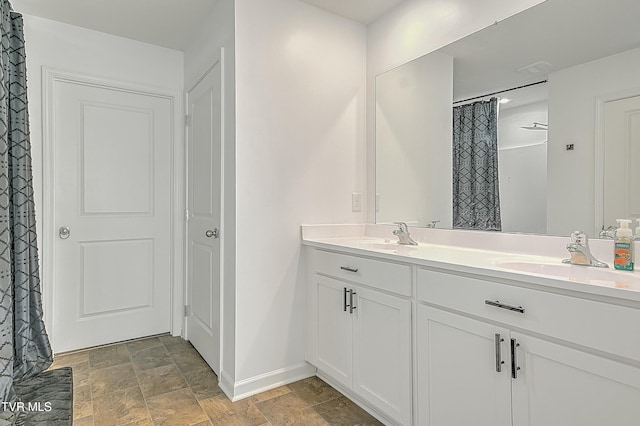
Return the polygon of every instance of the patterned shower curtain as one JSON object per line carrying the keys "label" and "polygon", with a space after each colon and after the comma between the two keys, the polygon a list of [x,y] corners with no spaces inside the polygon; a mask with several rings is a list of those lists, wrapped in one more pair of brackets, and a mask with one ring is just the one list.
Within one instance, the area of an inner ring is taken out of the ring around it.
{"label": "patterned shower curtain", "polygon": [[497,99],[493,98],[489,101],[482,101],[455,107],[453,117],[453,228],[458,229],[501,230],[500,206],[498,176],[497,121]]}
{"label": "patterned shower curtain", "polygon": [[7,402],[16,399],[11,386],[13,381],[33,376],[46,369],[52,363],[52,353],[44,325],[41,298],[37,249],[30,149],[29,124],[27,106],[25,54],[22,16],[12,11],[8,0],[0,0],[0,29],[1,33],[0,72],[0,397]]}

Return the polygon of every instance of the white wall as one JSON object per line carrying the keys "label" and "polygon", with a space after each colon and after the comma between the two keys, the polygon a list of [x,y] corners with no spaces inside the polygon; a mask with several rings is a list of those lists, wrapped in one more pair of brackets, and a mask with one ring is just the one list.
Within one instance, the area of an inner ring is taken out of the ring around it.
{"label": "white wall", "polygon": [[202,76],[214,65],[213,61],[220,49],[224,48],[224,94],[224,126],[223,153],[224,163],[223,178],[221,238],[222,250],[222,293],[221,368],[220,375],[221,385],[225,391],[231,393],[229,389],[235,381],[236,373],[235,363],[236,357],[236,224],[236,166],[235,131],[236,127],[235,102],[235,7],[234,0],[218,0],[210,16],[185,52],[184,68],[186,92],[194,87]]}
{"label": "white wall", "polygon": [[[48,272],[52,263],[43,247],[48,241],[43,229],[43,214],[47,212],[45,208],[43,190],[44,185],[43,138],[42,72],[45,67],[112,81],[128,85],[142,86],[160,93],[175,94],[175,141],[181,147],[182,131],[181,125],[182,107],[180,99],[183,87],[183,53],[131,40],[31,16],[24,16],[24,28],[26,48],[29,110],[30,118],[37,228],[41,263],[41,276],[45,306],[45,321],[51,330],[51,313],[46,311],[46,305],[51,296],[51,276]],[[174,280],[180,281],[183,273],[180,266],[176,266]],[[184,163],[178,150],[175,164],[179,167]],[[178,284],[174,297],[182,297],[181,289]],[[174,207],[177,213],[185,207],[179,203]],[[179,168],[174,171],[181,177],[184,171]],[[179,332],[180,323],[173,329]],[[182,303],[178,300],[178,313]]]}
{"label": "white wall", "polygon": [[460,0],[444,2],[440,0],[406,0],[388,14],[372,24],[368,28],[367,55],[367,110],[366,187],[367,221],[375,222],[374,196],[375,192],[375,77],[379,74],[439,48],[492,24],[497,20],[501,20],[541,2],[543,0]]}
{"label": "white wall", "polygon": [[426,226],[429,221],[441,221],[437,226],[449,228],[452,224],[452,169],[451,156],[453,84],[453,57],[434,52],[378,76],[376,86],[376,161],[377,223],[392,223],[396,221],[404,221],[411,225]]}
{"label": "white wall", "polygon": [[499,105],[498,123],[498,149],[504,149],[525,146],[543,143],[547,141],[547,131],[541,130],[529,130],[521,128],[524,126],[533,126],[534,122],[548,124],[548,101],[544,100],[510,108],[505,106]]}
{"label": "white wall", "polygon": [[[212,12],[206,20],[184,53],[184,86],[187,91],[195,85],[198,81],[213,65],[212,59],[221,46],[225,48],[228,63],[233,67],[225,71],[234,71],[234,61],[235,22],[235,9],[234,0],[217,0]],[[235,71],[227,76],[227,80],[233,82]]]}
{"label": "white wall", "polygon": [[512,108],[500,108],[498,123],[498,153],[500,196],[502,231],[546,234],[547,222],[546,218],[547,210],[546,202],[547,194],[547,132],[542,130],[535,131],[522,129],[522,126],[532,126],[534,122],[547,123],[547,101],[540,101]]}
{"label": "white wall", "polygon": [[[600,228],[595,223],[595,143],[596,121],[596,101],[598,97],[612,96],[623,91],[640,94],[640,49],[634,49],[629,51],[556,72],[549,75],[549,117],[548,170],[548,230],[550,234],[567,235],[575,229],[585,230],[592,236],[597,235]],[[574,150],[568,152],[565,148],[567,144],[574,144]]]}
{"label": "white wall", "polygon": [[306,291],[304,267],[301,259],[300,223],[347,223],[362,222],[364,214],[351,212],[351,193],[363,191],[365,104],[366,27],[295,0],[274,0],[268,1],[236,0],[236,86],[237,118],[236,153],[237,181],[236,378],[239,394],[259,384],[260,375],[290,378],[299,373],[309,374],[304,359],[306,311],[305,307]]}

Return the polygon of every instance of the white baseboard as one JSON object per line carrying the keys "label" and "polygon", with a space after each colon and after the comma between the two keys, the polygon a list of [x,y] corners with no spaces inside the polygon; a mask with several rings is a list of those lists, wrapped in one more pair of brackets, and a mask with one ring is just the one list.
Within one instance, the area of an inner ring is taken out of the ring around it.
{"label": "white baseboard", "polygon": [[218,385],[227,397],[232,400],[234,386],[232,381],[226,372],[227,371],[222,370],[219,376],[218,381],[219,379]]}
{"label": "white baseboard", "polygon": [[235,382],[232,381],[224,371],[221,372],[219,380],[219,386],[230,400],[234,402],[265,391],[272,389],[300,380],[316,375],[316,368],[306,362],[304,362],[293,366],[287,367]]}

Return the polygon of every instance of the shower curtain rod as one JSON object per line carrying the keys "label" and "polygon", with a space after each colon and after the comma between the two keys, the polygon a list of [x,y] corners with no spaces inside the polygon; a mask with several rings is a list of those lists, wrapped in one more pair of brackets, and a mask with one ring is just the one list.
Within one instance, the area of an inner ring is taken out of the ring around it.
{"label": "shower curtain rod", "polygon": [[540,84],[547,83],[547,80],[544,80],[540,81],[507,89],[494,92],[479,96],[457,101],[453,103],[453,105],[487,97],[515,90],[532,86]]}

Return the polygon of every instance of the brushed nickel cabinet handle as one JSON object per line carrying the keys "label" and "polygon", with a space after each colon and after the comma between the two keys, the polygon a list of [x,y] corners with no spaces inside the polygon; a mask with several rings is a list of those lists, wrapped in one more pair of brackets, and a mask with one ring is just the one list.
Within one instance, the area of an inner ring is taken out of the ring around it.
{"label": "brushed nickel cabinet handle", "polygon": [[511,374],[513,379],[517,379],[517,373],[520,368],[517,364],[517,357],[516,348],[520,346],[516,341],[516,339],[512,338],[510,343],[511,347]]}
{"label": "brushed nickel cabinet handle", "polygon": [[525,309],[521,306],[515,306],[501,303],[498,301],[485,300],[485,304],[503,309],[504,309],[520,313],[524,313]]}
{"label": "brushed nickel cabinet handle", "polygon": [[354,304],[353,296],[357,294],[356,293],[353,289],[349,290],[350,296],[349,314],[353,314],[353,311],[357,308]]}
{"label": "brushed nickel cabinet handle", "polygon": [[343,311],[346,312],[349,306],[347,303],[347,295],[348,291],[346,287],[344,287],[343,290]]}
{"label": "brushed nickel cabinet handle", "polygon": [[346,271],[354,273],[357,273],[359,269],[350,267],[345,266],[341,266],[340,269]]}
{"label": "brushed nickel cabinet handle", "polygon": [[502,361],[501,352],[501,344],[504,340],[499,333],[496,333],[494,338],[495,342],[495,364],[496,372],[501,372],[502,366],[503,363],[504,365],[504,361]]}

